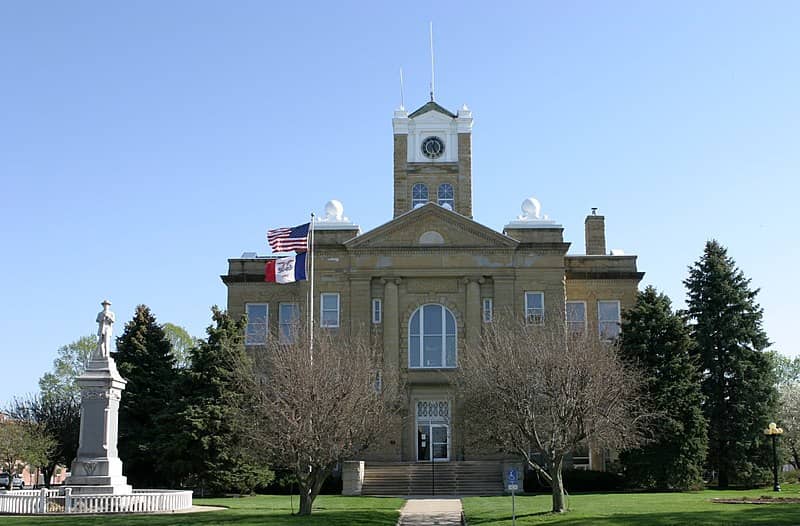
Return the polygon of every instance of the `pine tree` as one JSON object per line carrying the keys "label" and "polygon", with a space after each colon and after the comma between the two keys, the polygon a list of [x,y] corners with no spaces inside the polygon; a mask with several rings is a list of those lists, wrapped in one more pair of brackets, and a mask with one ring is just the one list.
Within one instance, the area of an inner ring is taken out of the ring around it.
{"label": "pine tree", "polygon": [[169,487],[177,485],[173,460],[168,453],[175,437],[174,413],[180,405],[180,399],[176,400],[176,389],[179,377],[170,343],[163,330],[147,306],[139,305],[136,309],[133,319],[125,325],[124,331],[117,339],[114,356],[119,372],[128,381],[120,402],[119,417],[119,454],[124,464],[129,483],[139,487]]}
{"label": "pine tree", "polygon": [[625,452],[620,456],[629,481],[639,487],[670,490],[694,489],[702,484],[702,471],[707,445],[706,423],[701,408],[702,397],[696,365],[690,354],[691,340],[685,322],[673,312],[669,298],[648,286],[637,298],[635,306],[623,315],[620,345],[622,357],[641,370],[643,377],[643,386],[649,401],[649,409],[657,416],[652,423],[653,440],[640,448]]}
{"label": "pine tree", "polygon": [[190,369],[185,380],[186,405],[179,417],[182,430],[181,447],[187,454],[185,458],[187,469],[192,475],[192,483],[197,489],[215,494],[230,492],[250,493],[258,486],[267,484],[272,480],[273,474],[264,463],[253,458],[243,443],[242,431],[233,408],[241,404],[242,388],[237,379],[237,367],[247,360],[244,344],[245,319],[236,321],[216,307],[212,307],[212,325],[207,328],[207,338],[199,342],[189,353]]}
{"label": "pine tree", "polygon": [[727,250],[713,239],[706,244],[703,256],[691,267],[688,279],[684,282],[688,292],[688,313],[692,322],[691,331],[699,363],[705,400],[703,408],[708,424],[709,448],[707,466],[716,473],[720,488],[727,488],[732,482],[754,483],[766,480],[770,463],[768,445],[762,434],[762,430],[770,420],[775,418],[777,406],[777,392],[775,386],[775,375],[769,355],[763,351],[770,344],[762,325],[762,310],[755,300],[758,290],[751,290],[750,282],[727,254]]}

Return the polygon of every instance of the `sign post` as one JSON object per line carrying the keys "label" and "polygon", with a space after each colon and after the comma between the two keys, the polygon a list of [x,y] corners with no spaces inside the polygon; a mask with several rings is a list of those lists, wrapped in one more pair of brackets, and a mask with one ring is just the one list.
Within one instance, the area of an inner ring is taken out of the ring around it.
{"label": "sign post", "polygon": [[512,500],[512,526],[515,526],[516,523],[515,518],[515,492],[519,489],[518,480],[518,474],[516,468],[511,468],[506,472],[507,489],[511,492]]}

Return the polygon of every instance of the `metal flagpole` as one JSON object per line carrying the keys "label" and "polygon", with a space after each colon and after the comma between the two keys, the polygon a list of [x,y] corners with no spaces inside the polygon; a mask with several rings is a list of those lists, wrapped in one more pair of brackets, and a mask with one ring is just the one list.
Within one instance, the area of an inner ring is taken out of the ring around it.
{"label": "metal flagpole", "polygon": [[431,70],[430,95],[431,102],[435,101],[434,100],[435,84],[435,80],[434,73],[435,75],[434,60],[434,51],[433,36],[432,21],[430,21],[429,29],[430,39]]}
{"label": "metal flagpole", "polygon": [[314,232],[315,214],[311,212],[310,230],[308,251],[310,258],[310,274],[309,313],[309,340],[310,362],[313,367],[313,346],[314,324],[314,252],[313,248],[314,242]]}
{"label": "metal flagpole", "polygon": [[401,109],[404,109],[404,90],[403,71],[401,66],[399,73],[400,73],[400,88],[401,102],[401,106],[400,104]]}

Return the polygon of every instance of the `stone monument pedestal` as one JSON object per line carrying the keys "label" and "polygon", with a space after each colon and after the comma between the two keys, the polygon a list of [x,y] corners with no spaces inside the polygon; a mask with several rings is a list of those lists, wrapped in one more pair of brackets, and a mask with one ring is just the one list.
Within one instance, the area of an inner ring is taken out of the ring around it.
{"label": "stone monument pedestal", "polygon": [[117,445],[119,400],[127,382],[118,373],[113,357],[94,354],[84,374],[75,381],[81,389],[81,415],[79,447],[76,457],[72,464],[70,477],[64,482],[64,486],[72,488],[72,495],[87,494],[132,494],[132,488],[123,474],[122,463],[118,456]]}

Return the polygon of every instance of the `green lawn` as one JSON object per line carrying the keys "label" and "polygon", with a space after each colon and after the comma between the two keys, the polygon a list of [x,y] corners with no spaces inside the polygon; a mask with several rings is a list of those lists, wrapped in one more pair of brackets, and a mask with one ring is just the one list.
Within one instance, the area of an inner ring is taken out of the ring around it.
{"label": "green lawn", "polygon": [[[555,515],[551,513],[551,495],[522,496],[516,498],[517,525],[537,525],[544,524],[605,526],[630,525],[664,526],[669,525],[727,525],[749,524],[780,525],[800,525],[800,504],[770,504],[766,505],[720,504],[711,502],[711,498],[729,498],[756,497],[768,495],[799,498],[800,493],[797,485],[792,485],[778,495],[768,489],[741,491],[707,491],[688,493],[591,494],[577,494],[569,497],[569,513]],[[511,497],[472,497],[462,499],[469,526],[511,526]]]}
{"label": "green lawn", "polygon": [[[312,517],[292,517],[289,496],[257,496],[253,497],[213,499],[195,499],[194,504],[224,506],[230,509],[218,511],[186,514],[105,516],[38,516],[24,517],[0,516],[0,523],[4,526],[32,526],[42,524],[52,526],[108,525],[112,526],[133,525],[161,526],[182,525],[195,525],[206,526],[236,524],[245,526],[322,525],[343,526],[358,525],[381,526],[394,526],[398,520],[400,507],[404,503],[403,499],[387,498],[320,496],[315,501]],[[296,495],[293,506],[296,512],[298,501]]]}

